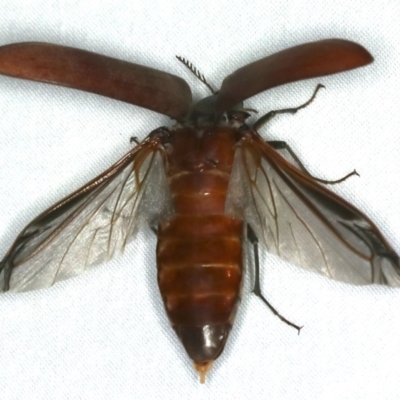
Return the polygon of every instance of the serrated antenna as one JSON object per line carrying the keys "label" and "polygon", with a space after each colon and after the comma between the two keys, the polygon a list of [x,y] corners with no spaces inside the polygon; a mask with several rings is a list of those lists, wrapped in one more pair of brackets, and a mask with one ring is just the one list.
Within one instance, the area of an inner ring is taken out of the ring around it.
{"label": "serrated antenna", "polygon": [[202,83],[206,85],[213,95],[217,92],[213,89],[213,88],[207,81],[204,75],[189,61],[182,57],[178,56],[175,57],[188,68]]}

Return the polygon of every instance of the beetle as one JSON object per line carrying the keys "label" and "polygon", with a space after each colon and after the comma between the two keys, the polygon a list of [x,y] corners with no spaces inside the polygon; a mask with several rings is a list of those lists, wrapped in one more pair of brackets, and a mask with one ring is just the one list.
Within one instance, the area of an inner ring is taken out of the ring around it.
{"label": "beetle", "polygon": [[[159,289],[171,324],[198,372],[202,384],[213,362],[223,352],[240,301],[244,267],[243,246],[247,238],[253,248],[255,276],[254,292],[279,318],[299,331],[300,327],[281,316],[262,294],[259,281],[258,241],[262,241],[270,252],[301,266],[340,281],[356,284],[373,283],[400,286],[400,264],[399,257],[372,221],[364,213],[322,185],[342,181],[355,172],[337,181],[324,181],[311,176],[285,142],[264,140],[257,131],[277,114],[296,112],[310,103],[322,85],[318,85],[309,101],[298,107],[268,112],[252,125],[245,123],[252,111],[243,106],[243,101],[267,89],[299,80],[332,74],[366,65],[374,61],[369,52],[359,44],[342,39],[328,39],[299,45],[279,52],[240,68],[224,80],[219,91],[213,90],[202,74],[187,61],[179,58],[212,91],[211,95],[193,104],[189,84],[175,75],[78,49],[46,43],[18,43],[0,47],[0,74],[75,88],[120,100],[158,112],[176,120],[174,125],[157,129],[103,173],[35,218],[20,233],[0,263],[2,290],[25,291],[46,287],[81,273],[86,269],[119,254],[133,238],[142,220],[150,224],[158,238],[156,253]],[[287,149],[295,162],[290,162],[278,152]]]}

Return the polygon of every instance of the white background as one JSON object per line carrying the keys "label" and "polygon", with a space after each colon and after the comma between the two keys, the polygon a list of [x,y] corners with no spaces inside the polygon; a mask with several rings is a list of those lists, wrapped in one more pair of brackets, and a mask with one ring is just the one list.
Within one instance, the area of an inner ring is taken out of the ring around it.
{"label": "white background", "polygon": [[[83,276],[42,291],[24,294],[5,294],[0,297],[0,399],[8,399],[344,399],[397,399],[400,395],[400,290],[378,287],[354,287],[333,282],[267,256],[263,260],[263,288],[268,298],[288,319],[305,326],[300,336],[273,316],[249,291],[248,280],[242,305],[227,348],[210,373],[206,384],[202,386],[167,322],[158,293],[154,254],[156,241],[152,232],[145,231],[130,245],[124,256]],[[379,226],[396,250],[400,252],[400,109],[400,1],[356,0],[352,1],[312,0],[146,1],[123,0],[103,1],[44,1],[0,0],[0,44],[24,41],[43,41],[78,47],[157,68],[182,76],[190,83],[196,99],[208,93],[174,58],[177,53],[191,60],[216,87],[233,70],[266,55],[297,44],[331,37],[346,38],[362,43],[374,55],[376,63],[356,71],[273,89],[246,102],[260,111],[298,105],[310,96],[318,81],[328,86],[311,106],[294,116],[279,116],[262,132],[270,139],[288,140],[314,175],[333,180],[356,168],[362,177],[352,178],[333,189],[365,211]],[[169,123],[168,118],[120,102],[77,91],[0,77],[0,243],[2,256],[20,230],[40,212],[105,169],[130,149],[130,136],[145,137],[152,129]]]}

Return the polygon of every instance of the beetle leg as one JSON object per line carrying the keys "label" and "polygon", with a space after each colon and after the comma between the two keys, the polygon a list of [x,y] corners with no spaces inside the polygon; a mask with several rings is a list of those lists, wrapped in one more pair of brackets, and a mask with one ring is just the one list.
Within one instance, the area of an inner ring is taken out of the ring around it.
{"label": "beetle leg", "polygon": [[137,145],[141,143],[140,142],[139,139],[135,136],[133,136],[130,138],[130,142],[131,144],[134,143]]}
{"label": "beetle leg", "polygon": [[248,239],[253,246],[254,252],[254,277],[255,281],[254,286],[252,293],[253,293],[263,301],[267,306],[280,320],[293,327],[297,330],[299,334],[302,327],[296,325],[285,318],[269,303],[263,295],[261,291],[260,284],[260,270],[259,266],[258,245],[258,238],[253,230],[250,225],[247,225],[247,233]]}
{"label": "beetle leg", "polygon": [[326,180],[315,177],[311,175],[287,142],[283,141],[267,141],[267,143],[277,150],[286,150],[298,165],[303,172],[315,180],[321,183],[326,184],[335,184],[340,183],[354,175],[360,176],[355,169],[352,172],[341,178],[336,180]]}
{"label": "beetle leg", "polygon": [[302,109],[306,107],[310,104],[312,103],[315,98],[317,93],[321,88],[325,88],[325,86],[321,84],[318,84],[313,93],[310,99],[308,100],[303,104],[297,107],[277,110],[273,110],[269,112],[261,117],[254,123],[252,128],[257,131],[265,124],[277,115],[280,114],[286,114],[284,113],[294,114],[301,109]]}
{"label": "beetle leg", "polygon": [[[340,183],[344,181],[351,176],[355,175],[360,176],[355,170],[348,174],[342,178],[335,180],[325,180],[317,178],[311,175],[300,160],[295,153],[287,143],[283,141],[267,141],[274,149],[279,150],[287,150],[290,155],[295,161],[303,172],[317,181],[324,184],[333,184]],[[266,114],[258,119],[253,126],[253,129],[258,130],[266,123],[278,114],[282,114],[286,113],[295,114],[299,110],[308,106],[315,99],[317,92],[322,88],[326,88],[322,84],[318,84],[313,93],[310,99],[303,104],[298,107],[271,111]]]}

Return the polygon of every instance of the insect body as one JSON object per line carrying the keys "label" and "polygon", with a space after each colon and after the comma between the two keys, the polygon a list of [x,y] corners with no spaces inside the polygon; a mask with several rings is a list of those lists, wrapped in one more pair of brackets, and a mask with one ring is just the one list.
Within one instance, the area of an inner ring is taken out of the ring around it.
{"label": "insect body", "polygon": [[[283,142],[265,142],[255,130],[277,113],[297,111],[301,107],[268,113],[252,126],[245,124],[249,113],[242,105],[243,100],[271,87],[301,79],[330,74],[358,67],[372,62],[372,56],[358,44],[342,40],[332,39],[294,47],[265,58],[240,69],[225,79],[219,92],[192,105],[190,90],[183,80],[173,75],[76,49],[41,43],[23,43],[0,47],[0,74],[68,86],[104,95],[157,111],[175,119],[177,123],[173,127],[156,129],[141,143],[105,172],[37,217],[20,233],[0,264],[3,290],[22,291],[45,287],[75,275],[123,251],[143,219],[156,228],[158,237],[157,252],[158,283],[168,316],[174,329],[204,382],[206,373],[223,349],[230,331],[240,299],[243,270],[243,244],[247,234],[254,246],[256,275],[255,293],[276,313],[263,296],[259,287],[258,240],[263,240],[269,251],[300,265],[338,280],[355,284],[381,283],[400,286],[400,263],[397,255],[368,217],[282,157],[276,150],[284,146]],[[295,326],[278,314],[285,322]]]}
{"label": "insect body", "polygon": [[180,128],[169,133],[163,141],[167,149],[167,172],[175,213],[174,217],[160,224],[157,251],[158,275],[159,285],[170,321],[198,370],[203,375],[222,351],[231,328],[239,300],[243,268],[242,242],[244,233],[242,220],[225,214],[226,196],[230,178],[238,133],[236,129],[228,124],[220,124],[220,126],[206,126],[202,128]]}

